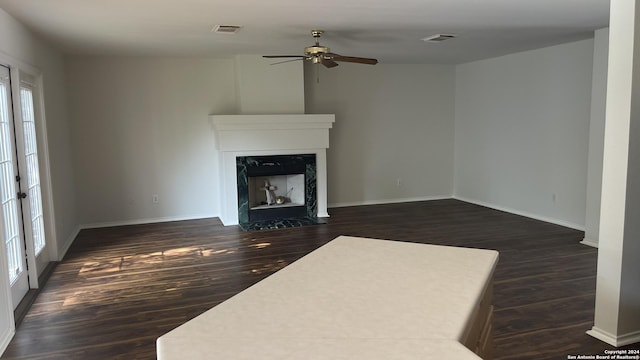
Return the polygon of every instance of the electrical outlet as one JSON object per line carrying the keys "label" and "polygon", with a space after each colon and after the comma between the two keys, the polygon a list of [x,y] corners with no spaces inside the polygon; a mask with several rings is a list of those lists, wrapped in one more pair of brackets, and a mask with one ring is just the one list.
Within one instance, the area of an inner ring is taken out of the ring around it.
{"label": "electrical outlet", "polygon": [[155,203],[159,203],[159,196],[158,194],[154,194],[152,197],[152,202]]}

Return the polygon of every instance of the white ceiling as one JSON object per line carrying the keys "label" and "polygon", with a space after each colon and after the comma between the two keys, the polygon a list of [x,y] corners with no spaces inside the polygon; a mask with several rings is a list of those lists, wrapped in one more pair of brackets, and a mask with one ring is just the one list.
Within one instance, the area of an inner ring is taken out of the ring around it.
{"label": "white ceiling", "polygon": [[[70,0],[0,0],[0,7],[38,34],[56,44],[67,54],[229,57],[235,54],[301,54],[304,47],[313,44],[309,31],[318,28],[326,31],[320,43],[343,55],[379,58],[381,63],[461,63],[590,37],[595,29],[608,26],[609,0],[319,0],[314,1],[300,0]],[[459,38],[436,44],[425,43],[420,39],[438,33],[456,34]],[[212,33],[211,29],[218,24],[243,26],[236,35]]]}

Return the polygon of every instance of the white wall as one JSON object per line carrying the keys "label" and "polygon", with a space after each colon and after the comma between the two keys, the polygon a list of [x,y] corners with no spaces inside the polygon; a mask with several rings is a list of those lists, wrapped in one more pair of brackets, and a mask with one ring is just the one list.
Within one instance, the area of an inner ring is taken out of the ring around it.
{"label": "white wall", "polygon": [[342,63],[339,67],[327,69],[309,64],[305,70],[305,87],[306,109],[308,113],[336,113],[336,122],[330,132],[330,147],[327,152],[328,174],[328,206],[351,205],[451,197],[453,180],[453,147],[454,67],[445,65],[402,65],[380,64],[374,66]]}
{"label": "white wall", "polygon": [[593,43],[591,39],[460,65],[456,68],[455,105],[455,197],[576,228],[584,228],[588,141],[590,110]]}
{"label": "white wall", "polygon": [[304,84],[303,61],[296,61],[273,65],[275,59],[265,59],[258,55],[237,55],[235,59],[237,99],[239,114],[301,114],[305,113],[304,104]]}
{"label": "white wall", "polygon": [[[48,228],[56,232],[49,237],[51,257],[55,260],[61,257],[73,238],[78,225],[76,214],[75,202],[74,183],[69,143],[69,128],[66,105],[66,95],[64,85],[64,71],[62,55],[30,33],[27,29],[0,8],[0,52],[6,56],[39,69],[43,75],[46,118],[46,134],[49,146],[49,159],[51,174],[51,194],[54,202],[53,209],[55,216],[54,224],[47,224]],[[10,302],[4,291],[5,281],[1,280],[0,285],[0,324],[0,354],[4,349],[12,330],[13,320]],[[4,279],[8,278],[6,271],[7,258],[0,255],[0,277]],[[44,151],[40,148],[40,156],[44,156]],[[51,210],[45,207],[45,211]]]}
{"label": "white wall", "polygon": [[[344,63],[333,69],[319,68],[320,83],[316,82],[316,66],[305,66],[305,92],[306,113],[336,113],[328,156],[329,205],[334,206],[418,200],[451,196],[455,185],[456,197],[579,228],[584,226],[586,174],[593,40],[573,43],[456,66],[383,64],[368,66]],[[213,136],[205,115],[239,113],[247,83],[240,68],[247,60],[241,56],[234,59],[185,59],[74,57],[67,58],[68,83],[80,211],[83,223],[90,225],[150,221],[218,215],[216,195],[219,182]],[[181,189],[197,189],[197,196],[184,196]],[[152,194],[160,195],[160,204],[151,203]],[[456,158],[454,162],[454,129]]]}
{"label": "white wall", "polygon": [[[82,223],[90,226],[217,216],[219,203],[215,196],[218,192],[219,178],[217,171],[219,160],[212,126],[208,118],[208,114],[231,114],[236,112],[234,61],[229,59],[140,58],[93,57],[69,57],[66,62],[68,94],[71,100],[69,109],[72,122],[72,144],[74,152],[79,211]],[[153,194],[159,195],[159,203],[152,203]]]}

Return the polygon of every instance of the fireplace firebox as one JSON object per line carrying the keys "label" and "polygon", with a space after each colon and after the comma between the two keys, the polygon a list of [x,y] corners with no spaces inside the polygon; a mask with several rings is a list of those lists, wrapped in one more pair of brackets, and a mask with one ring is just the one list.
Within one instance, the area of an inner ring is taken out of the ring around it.
{"label": "fireplace firebox", "polygon": [[246,230],[256,230],[300,226],[318,223],[317,213],[316,154],[298,154],[296,155],[247,156],[236,157],[238,201],[238,213],[239,225]]}

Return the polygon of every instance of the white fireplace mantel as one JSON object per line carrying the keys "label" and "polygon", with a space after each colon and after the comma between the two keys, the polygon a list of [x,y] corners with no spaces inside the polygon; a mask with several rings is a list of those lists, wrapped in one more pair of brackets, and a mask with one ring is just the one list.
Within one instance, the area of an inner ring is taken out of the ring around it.
{"label": "white fireplace mantel", "polygon": [[219,196],[221,213],[220,218],[224,225],[238,225],[236,157],[241,156],[256,156],[306,154],[316,154],[318,217],[328,217],[327,208],[327,183],[326,150],[329,146],[329,130],[335,121],[335,114],[271,114],[269,115],[211,115],[210,119],[213,125],[216,136],[216,147],[221,153],[221,167],[220,171],[221,183]]}

